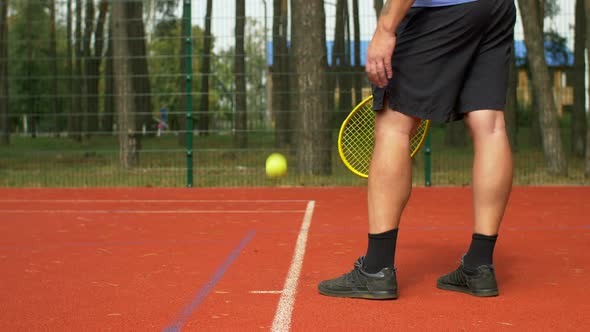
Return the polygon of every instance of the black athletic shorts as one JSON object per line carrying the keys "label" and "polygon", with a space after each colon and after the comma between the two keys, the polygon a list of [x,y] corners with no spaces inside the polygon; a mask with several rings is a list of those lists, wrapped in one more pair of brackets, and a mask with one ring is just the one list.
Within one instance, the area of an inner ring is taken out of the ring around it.
{"label": "black athletic shorts", "polygon": [[392,59],[393,77],[385,88],[373,87],[373,110],[380,110],[384,108],[384,100],[387,99],[391,109],[414,117],[441,122],[448,122],[462,119],[465,113],[482,109],[505,110],[507,82],[511,49],[513,45],[513,32],[516,16],[516,11],[513,0],[479,0],[462,4],[440,7],[412,7],[397,29],[397,42]]}

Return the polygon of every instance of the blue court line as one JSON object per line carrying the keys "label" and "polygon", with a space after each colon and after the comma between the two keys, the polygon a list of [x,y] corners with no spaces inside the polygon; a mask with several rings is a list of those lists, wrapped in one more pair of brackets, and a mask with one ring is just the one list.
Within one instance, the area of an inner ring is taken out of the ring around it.
{"label": "blue court line", "polygon": [[229,267],[240,254],[242,250],[255,235],[255,231],[250,230],[246,236],[242,240],[237,247],[233,250],[222,264],[216,271],[210,280],[202,287],[199,290],[190,303],[182,311],[174,322],[166,328],[161,331],[165,332],[178,332],[190,317],[194,311],[203,301],[216,284],[223,276]]}

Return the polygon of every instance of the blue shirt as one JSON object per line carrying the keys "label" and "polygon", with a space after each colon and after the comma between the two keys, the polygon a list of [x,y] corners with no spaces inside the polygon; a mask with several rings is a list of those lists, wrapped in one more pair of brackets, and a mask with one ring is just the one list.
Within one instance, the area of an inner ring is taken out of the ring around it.
{"label": "blue shirt", "polygon": [[460,4],[469,2],[478,1],[476,0],[416,0],[413,6],[414,7],[432,7],[447,6]]}

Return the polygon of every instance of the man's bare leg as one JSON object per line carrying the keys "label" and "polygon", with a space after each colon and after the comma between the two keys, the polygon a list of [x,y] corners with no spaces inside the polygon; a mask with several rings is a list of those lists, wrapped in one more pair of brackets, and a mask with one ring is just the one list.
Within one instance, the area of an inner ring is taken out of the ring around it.
{"label": "man's bare leg", "polygon": [[476,296],[497,296],[499,293],[493,265],[493,255],[497,236],[511,190],[512,180],[512,158],[505,127],[503,111],[481,110],[469,113],[465,120],[473,141],[475,150],[472,177],[474,220],[474,231],[469,249],[463,258],[461,266],[456,270],[439,278],[437,282],[437,287],[442,289],[467,293]]}
{"label": "man's bare leg", "polygon": [[482,110],[469,113],[466,117],[465,122],[470,132],[474,146],[474,158],[472,174],[473,201],[474,215],[474,233],[492,236],[498,233],[511,190],[512,185],[513,165],[510,147],[505,127],[504,113],[500,111]]}
{"label": "man's bare leg", "polygon": [[387,108],[377,113],[375,123],[375,145],[369,171],[368,198],[369,239],[365,263],[368,272],[377,272],[383,268],[394,264],[397,230],[403,210],[410,196],[412,184],[412,165],[410,155],[410,148],[409,137],[418,124],[418,119],[403,114]]}
{"label": "man's bare leg", "polygon": [[380,233],[398,227],[402,212],[410,196],[412,181],[412,169],[409,138],[411,133],[417,126],[419,120],[387,108],[377,113],[375,123],[375,145],[369,171],[368,188],[368,201],[369,233]]}

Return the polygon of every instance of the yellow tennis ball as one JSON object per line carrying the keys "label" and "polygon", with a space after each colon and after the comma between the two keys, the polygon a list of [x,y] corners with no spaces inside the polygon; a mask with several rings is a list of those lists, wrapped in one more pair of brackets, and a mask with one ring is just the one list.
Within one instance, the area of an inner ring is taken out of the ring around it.
{"label": "yellow tennis ball", "polygon": [[266,173],[268,177],[273,178],[280,177],[285,175],[287,171],[287,163],[286,159],[282,154],[278,153],[271,153],[266,160]]}

